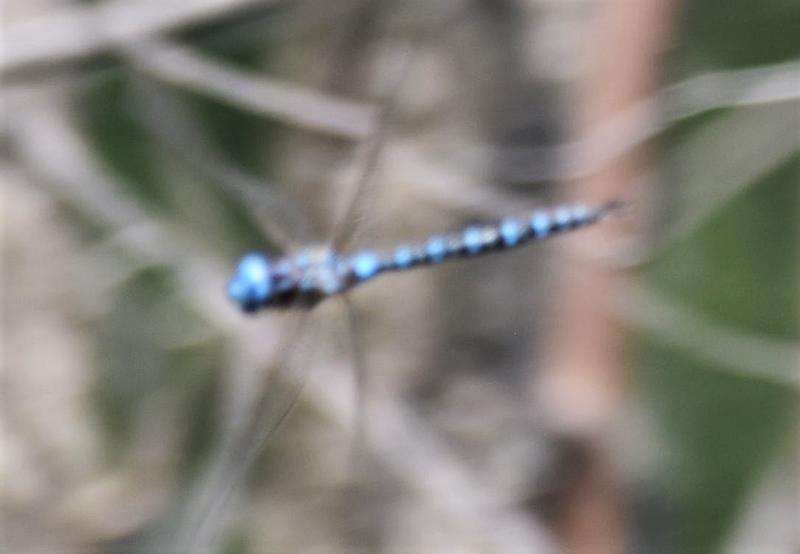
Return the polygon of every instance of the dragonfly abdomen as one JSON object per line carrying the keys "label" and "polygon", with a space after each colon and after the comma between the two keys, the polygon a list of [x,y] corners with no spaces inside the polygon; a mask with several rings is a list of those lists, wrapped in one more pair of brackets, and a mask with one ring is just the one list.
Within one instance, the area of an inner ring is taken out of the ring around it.
{"label": "dragonfly abdomen", "polygon": [[528,217],[508,217],[496,224],[478,225],[469,226],[459,233],[432,236],[425,244],[413,245],[403,245],[396,248],[391,258],[384,261],[382,265],[385,270],[401,271],[421,265],[431,265],[455,258],[466,258],[501,250],[516,248],[534,240],[543,240],[562,233],[582,228],[595,223],[623,207],[622,203],[610,202],[602,205],[591,207],[584,204],[565,205],[549,210],[538,210]]}

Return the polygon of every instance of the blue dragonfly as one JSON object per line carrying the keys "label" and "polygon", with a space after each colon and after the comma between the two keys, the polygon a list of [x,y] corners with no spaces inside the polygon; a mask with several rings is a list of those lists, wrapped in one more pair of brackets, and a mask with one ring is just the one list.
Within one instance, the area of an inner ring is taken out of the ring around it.
{"label": "blue dragonfly", "polygon": [[240,260],[227,287],[228,296],[246,313],[253,313],[263,310],[296,307],[311,308],[324,299],[341,294],[386,272],[403,271],[422,266],[439,264],[445,261],[516,248],[537,240],[541,240],[595,224],[620,211],[625,206],[618,200],[596,205],[578,204],[562,205],[549,210],[538,210],[528,217],[508,217],[496,224],[466,227],[462,232],[431,236],[424,244],[400,245],[388,257],[373,250],[364,250],[345,256],[329,247],[306,248],[297,253],[273,260],[261,253],[249,253]]}
{"label": "blue dragonfly", "polygon": [[[322,301],[331,298],[343,299],[352,327],[352,355],[357,387],[363,391],[367,371],[358,331],[358,321],[347,294],[354,288],[386,273],[399,272],[461,259],[465,260],[492,253],[507,251],[594,225],[620,212],[624,205],[616,200],[596,205],[577,203],[537,210],[523,216],[510,216],[494,224],[472,225],[458,232],[433,235],[426,241],[401,245],[386,253],[370,249],[344,254],[368,208],[372,177],[391,117],[392,97],[385,102],[376,131],[365,143],[365,161],[355,181],[353,196],[329,243],[321,246],[304,246],[310,227],[302,210],[273,191],[267,195],[258,179],[245,173],[202,140],[203,134],[180,101],[166,89],[143,78],[138,83],[138,98],[147,123],[162,143],[235,196],[244,200],[243,205],[252,211],[253,219],[264,225],[263,232],[286,253],[278,256],[255,252],[246,255],[239,261],[227,286],[227,295],[246,315],[276,311],[293,312],[296,316],[298,333],[307,322],[307,314]],[[189,502],[174,547],[185,548],[214,543],[225,524],[227,509],[240,488],[247,472],[265,443],[285,419],[301,395],[303,381],[288,365],[277,368],[274,380],[295,382],[291,391],[265,383],[248,418],[225,439],[216,462],[211,464],[206,476]],[[356,425],[361,427],[366,417],[362,394],[356,394]],[[363,431],[356,429],[354,451],[360,450]]]}

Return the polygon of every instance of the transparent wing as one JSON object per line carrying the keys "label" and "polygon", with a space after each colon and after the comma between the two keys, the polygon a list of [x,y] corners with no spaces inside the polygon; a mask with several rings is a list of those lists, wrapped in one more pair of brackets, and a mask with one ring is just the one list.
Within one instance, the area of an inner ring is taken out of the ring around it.
{"label": "transparent wing", "polygon": [[[228,406],[230,415],[223,423],[223,437],[201,477],[191,489],[185,504],[180,511],[177,530],[166,534],[163,538],[170,550],[192,552],[207,549],[215,551],[238,505],[249,470],[269,439],[289,414],[300,397],[313,348],[315,325],[309,325],[310,312],[298,308],[294,314],[281,314],[282,321],[287,321],[279,364],[263,378],[258,378],[264,368],[255,368],[252,372],[257,376],[250,381],[240,399],[244,405]],[[283,195],[273,186],[266,186],[262,179],[247,174],[204,138],[206,133],[197,122],[179,94],[147,77],[137,75],[133,88],[134,100],[146,126],[158,141],[193,168],[239,200],[268,238],[287,252],[309,241],[313,235],[310,223],[303,210]]]}
{"label": "transparent wing", "polygon": [[175,552],[216,551],[223,533],[238,507],[243,486],[249,471],[271,436],[276,432],[297,403],[306,381],[318,325],[312,322],[309,311],[298,312],[284,338],[280,364],[254,387],[259,393],[227,430],[221,444],[202,477],[192,491],[186,505],[173,544]]}
{"label": "transparent wing", "polygon": [[396,76],[389,86],[378,115],[376,126],[370,135],[357,149],[356,155],[359,169],[354,180],[351,199],[335,226],[331,242],[334,249],[338,251],[345,250],[352,242],[365,223],[369,206],[373,198],[376,186],[374,176],[379,163],[381,151],[386,142],[402,88],[402,84],[406,81],[417,52],[420,47],[420,42],[416,42],[406,55]]}
{"label": "transparent wing", "polygon": [[142,114],[142,123],[159,142],[198,172],[239,200],[265,235],[287,252],[313,238],[312,227],[303,210],[291,199],[280,193],[276,186],[269,186],[263,178],[250,175],[229,160],[205,138],[206,134],[177,93],[141,74],[135,78],[132,88],[138,113]]}

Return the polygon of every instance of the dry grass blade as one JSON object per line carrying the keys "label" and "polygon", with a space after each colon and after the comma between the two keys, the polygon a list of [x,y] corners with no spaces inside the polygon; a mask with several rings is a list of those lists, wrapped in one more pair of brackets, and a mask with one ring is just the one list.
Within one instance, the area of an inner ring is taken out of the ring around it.
{"label": "dry grass blade", "polygon": [[228,269],[225,263],[209,252],[202,243],[182,232],[169,221],[159,218],[129,195],[124,194],[124,187],[103,171],[82,136],[78,134],[65,106],[54,91],[42,91],[39,100],[24,107],[17,107],[9,119],[10,134],[22,163],[34,178],[49,187],[53,195],[72,207],[90,222],[108,230],[113,240],[144,264],[156,264],[174,268],[180,283],[182,296],[202,313],[225,328],[235,325],[237,314],[231,311],[221,295],[208,293],[219,289],[215,285],[224,281]]}
{"label": "dry grass blade", "polygon": [[161,39],[149,41],[126,50],[137,69],[166,83],[206,95],[255,114],[274,118],[289,125],[323,134],[358,140],[368,137],[376,126],[375,109],[370,105],[324,93],[262,75],[252,74],[215,61],[175,42]]}
{"label": "dry grass blade", "polygon": [[746,334],[713,321],[680,302],[674,297],[639,282],[633,282],[623,291],[612,298],[613,308],[625,318],[634,328],[646,331],[655,339],[668,344],[678,350],[692,353],[696,357],[707,362],[709,367],[721,369],[746,378],[800,389],[800,374],[795,370],[800,356],[800,344]]}
{"label": "dry grass blade", "polygon": [[[545,147],[504,148],[500,152],[507,178],[520,182],[555,180],[563,181],[591,177],[642,145],[662,134],[678,122],[704,112],[726,108],[760,106],[800,101],[800,63],[787,63],[746,70],[703,74],[668,86],[654,94],[631,105],[589,128],[578,140]],[[549,170],[543,162],[549,159],[561,160],[561,165]]]}
{"label": "dry grass blade", "polygon": [[0,73],[10,74],[42,65],[57,64],[75,60],[126,44],[131,44],[150,36],[167,33],[185,27],[212,20],[248,8],[278,4],[277,0],[181,0],[168,2],[146,1],[133,3],[127,0],[115,0],[90,7],[76,5],[33,19],[13,24],[5,29],[4,46],[0,60]]}
{"label": "dry grass blade", "polygon": [[[765,175],[779,167],[800,149],[800,135],[797,131],[796,110],[796,106],[778,104],[743,110],[737,110],[716,119],[683,142],[671,155],[683,161],[683,171],[689,176],[682,185],[686,192],[681,217],[672,225],[666,243],[672,243],[696,230],[704,221],[747,187],[759,182]],[[732,157],[733,152],[743,153]]]}

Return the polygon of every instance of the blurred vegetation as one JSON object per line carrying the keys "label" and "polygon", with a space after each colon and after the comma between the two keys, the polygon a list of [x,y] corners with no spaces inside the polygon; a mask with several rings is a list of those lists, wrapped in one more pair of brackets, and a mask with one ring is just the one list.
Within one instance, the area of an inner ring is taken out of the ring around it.
{"label": "blurred vegetation", "polygon": [[[752,376],[708,359],[702,351],[688,353],[657,336],[642,334],[635,343],[635,364],[637,380],[658,414],[674,464],[666,478],[679,509],[678,531],[664,542],[676,551],[709,552],[736,548],[727,538],[767,472],[774,471],[775,460],[788,455],[795,459],[798,406],[798,359],[785,356],[785,364],[777,367],[752,367]],[[769,345],[796,344],[800,334],[800,252],[796,245],[800,230],[800,163],[797,148],[800,138],[800,104],[795,100],[772,107],[753,107],[746,110],[777,110],[796,131],[785,139],[794,143],[795,149],[753,182],[745,183],[741,190],[692,231],[667,245],[644,270],[647,280],[712,324]],[[800,25],[800,4],[778,0],[755,4],[748,2],[686,2],[669,62],[672,76],[685,79],[698,73],[790,62],[800,60],[800,38],[792,29]],[[663,143],[665,151],[674,150],[722,118],[736,116],[737,109],[723,109],[702,113],[672,128]],[[691,196],[690,186],[713,187],[715,183],[695,179],[681,169],[682,158],[671,158],[671,196]],[[724,154],[732,159],[758,159],[764,152],[732,151]],[[746,144],[746,134],[754,132],[744,120],[735,130]],[[763,548],[782,550],[765,534]],[[784,377],[784,381],[760,377],[760,371]],[[708,345],[712,349],[725,347],[720,343]]]}
{"label": "blurred vegetation", "polygon": [[[24,161],[12,132],[10,160],[26,187],[8,187],[8,199],[26,198],[29,182],[46,215],[9,226],[7,314],[10,344],[31,313],[65,322],[90,354],[73,362],[88,383],[80,400],[91,408],[82,428],[101,451],[89,477],[41,477],[62,484],[44,496],[68,496],[64,511],[79,513],[84,501],[104,508],[113,525],[82,521],[77,532],[52,531],[52,541],[101,545],[106,551],[148,549],[178,516],[194,482],[225,436],[226,392],[248,345],[254,351],[275,337],[243,330],[248,324],[210,315],[223,300],[224,279],[202,290],[206,305],[186,290],[188,248],[173,260],[142,256],[124,240],[126,225],[107,226]],[[536,475],[547,452],[537,423],[519,422],[526,412],[517,387],[537,359],[549,280],[544,269],[553,253],[538,251],[471,270],[453,266],[371,288],[356,296],[365,318],[362,333],[376,377],[376,404],[389,390],[446,437],[442,442],[504,499],[507,486],[527,502],[542,495],[529,476],[510,478],[511,467]],[[754,116],[784,120],[800,135],[800,104],[796,98],[766,106],[715,107],[671,126],[660,138],[658,167],[663,170],[661,229],[652,230],[656,250],[636,274],[713,328],[755,341],[767,351],[797,348],[800,337],[800,153],[796,145],[755,180],[721,192],[684,162],[681,149],[725,118],[742,139],[765,130],[748,125]],[[765,478],[797,447],[798,359],[786,356],[786,367],[727,367],[702,351],[689,351],[659,333],[634,328],[630,346],[636,401],[655,415],[656,459],[648,485],[656,490],[654,521],[631,520],[640,552],[716,552],[736,549],[730,538]],[[207,264],[232,264],[238,254],[266,243],[243,199],[169,152],[143,123],[132,82],[142,75],[120,56],[106,56],[74,69],[69,100],[76,126],[124,200],[130,200],[186,244],[203,245]],[[344,481],[351,437],[343,421],[311,397],[301,397],[300,406],[258,460],[247,505],[227,532],[224,552],[303,551],[341,539]],[[314,213],[327,198],[312,182],[330,179],[352,160],[352,149],[341,139],[313,136],[196,92],[182,90],[179,97],[204,132],[203,140],[246,173],[291,193]],[[668,83],[716,71],[800,61],[800,3],[792,0],[685,2],[667,65]],[[297,2],[298,6],[256,10],[181,33],[182,43],[241,70],[274,75],[322,89],[332,84],[323,75],[343,32],[317,2]],[[460,169],[447,150],[484,141],[495,134],[474,124],[505,96],[488,82],[475,84],[466,60],[499,41],[497,36],[462,39],[494,27],[485,9],[467,6],[451,26],[442,25],[436,68],[449,68],[422,83],[447,100],[413,99],[401,105],[396,134],[416,140],[454,174]],[[489,216],[446,206],[415,188],[398,190],[408,174],[379,184],[368,236],[384,246]],[[450,546],[437,525],[449,529],[439,506],[384,467],[377,506],[391,498],[391,508],[373,514],[381,544]],[[43,253],[67,298],[41,298],[25,285],[39,266],[25,257],[62,234],[67,243],[59,256]],[[368,70],[375,73],[408,36],[408,16],[396,15],[381,44],[365,44]],[[311,380],[348,366],[352,348],[333,332],[320,345]],[[711,140],[708,160],[735,164],[762,158],[761,151],[716,152]],[[81,488],[110,475],[120,478],[122,492],[105,499]],[[534,122],[533,142],[556,135],[555,108]],[[534,8],[516,8],[532,24],[547,17],[548,2],[529,2]],[[30,345],[8,350],[11,372],[24,369]],[[704,216],[684,234],[672,233],[688,210]],[[159,490],[140,512],[118,503],[150,494],[150,485]],[[532,205],[551,194],[538,184],[521,187]],[[281,362],[267,356],[246,360],[261,373]],[[24,537],[31,525],[15,512],[7,524]],[[280,334],[291,325],[278,318],[256,329]],[[578,30],[586,14],[578,10],[564,21]],[[318,314],[325,324],[344,326],[342,315]],[[381,97],[362,82],[358,100]],[[632,505],[650,492],[632,491]],[[52,528],[66,528],[61,512]],[[324,162],[301,150],[310,145]],[[565,91],[563,81],[544,88]],[[94,271],[105,287],[95,291]],[[718,340],[709,350],[726,349]]]}

